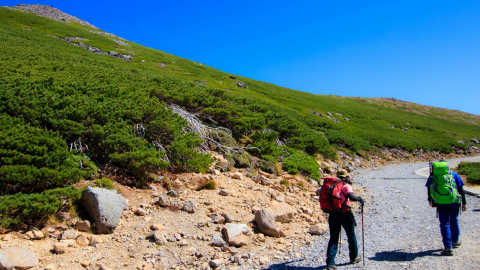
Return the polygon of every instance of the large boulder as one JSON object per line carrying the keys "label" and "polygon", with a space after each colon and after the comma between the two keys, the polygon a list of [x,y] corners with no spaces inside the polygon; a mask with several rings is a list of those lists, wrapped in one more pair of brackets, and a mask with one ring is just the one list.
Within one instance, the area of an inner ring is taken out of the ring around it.
{"label": "large boulder", "polygon": [[87,187],[84,191],[80,203],[85,209],[88,214],[96,221],[96,233],[112,233],[118,224],[124,210],[128,209],[128,202],[120,195],[116,191],[97,188]]}
{"label": "large boulder", "polygon": [[39,265],[39,261],[35,254],[31,251],[25,246],[21,246],[19,247],[9,247],[0,249],[0,269],[10,270],[17,269],[29,269],[35,267]]}
{"label": "large boulder", "polygon": [[280,237],[280,231],[277,229],[275,221],[275,217],[273,211],[270,209],[263,209],[256,212],[255,213],[255,219],[254,219],[258,226],[261,231],[266,235],[272,236],[275,237]]}
{"label": "large boulder", "polygon": [[275,217],[275,221],[277,222],[284,223],[288,223],[292,221],[297,213],[297,210],[293,207],[286,203],[281,203],[274,201],[273,200],[272,205],[269,209],[273,211]]}
{"label": "large boulder", "polygon": [[236,246],[240,246],[247,245],[251,243],[252,234],[253,234],[246,224],[234,224],[228,223],[230,224],[226,224],[222,231],[225,237],[228,244],[231,245]]}

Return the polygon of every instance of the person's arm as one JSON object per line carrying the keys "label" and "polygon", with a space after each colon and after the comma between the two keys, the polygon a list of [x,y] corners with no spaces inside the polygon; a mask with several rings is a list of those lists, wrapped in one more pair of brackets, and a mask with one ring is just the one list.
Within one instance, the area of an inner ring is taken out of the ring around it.
{"label": "person's arm", "polygon": [[462,204],[465,205],[467,204],[466,199],[466,197],[463,186],[462,186],[459,188],[458,189],[459,194],[462,196]]}
{"label": "person's arm", "polygon": [[457,189],[458,193],[462,196],[462,211],[466,211],[467,209],[466,203],[467,204],[466,200],[466,196],[464,190],[464,184],[461,178],[458,174],[454,172],[453,175],[456,181]]}
{"label": "person's arm", "polygon": [[352,201],[359,201],[362,205],[364,204],[364,200],[359,196],[354,195],[354,193],[353,192],[349,192],[346,196],[346,198],[351,200]]}
{"label": "person's arm", "polygon": [[433,183],[433,179],[429,175],[427,182],[425,186],[426,186],[427,190],[427,199],[429,203],[430,206],[433,207],[433,199],[431,195],[430,188],[430,187]]}

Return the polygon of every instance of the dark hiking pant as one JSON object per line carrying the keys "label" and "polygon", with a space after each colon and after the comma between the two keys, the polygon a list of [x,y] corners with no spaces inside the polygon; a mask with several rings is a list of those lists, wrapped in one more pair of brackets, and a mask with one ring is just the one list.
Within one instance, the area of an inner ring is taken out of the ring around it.
{"label": "dark hiking pant", "polygon": [[452,243],[456,243],[459,241],[460,231],[458,217],[460,209],[460,204],[452,204],[450,205],[437,205],[438,217],[439,217],[441,233],[444,246],[444,248],[452,248]]}
{"label": "dark hiking pant", "polygon": [[339,234],[341,230],[341,227],[343,227],[348,238],[349,252],[350,261],[354,261],[358,255],[358,250],[357,241],[355,233],[355,227],[356,225],[352,211],[347,213],[331,213],[328,220],[329,224],[330,234],[330,238],[327,249],[327,257],[326,261],[327,265],[335,265],[335,257],[338,250],[338,246]]}

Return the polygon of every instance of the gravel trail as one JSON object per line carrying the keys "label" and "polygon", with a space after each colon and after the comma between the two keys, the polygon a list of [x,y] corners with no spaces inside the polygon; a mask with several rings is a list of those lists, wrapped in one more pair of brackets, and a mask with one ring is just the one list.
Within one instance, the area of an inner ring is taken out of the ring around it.
{"label": "gravel trail", "polygon": [[[365,190],[362,196],[366,201],[364,217],[365,223],[365,269],[480,269],[480,198],[467,195],[467,211],[460,215],[460,225],[462,246],[454,250],[455,256],[447,257],[439,255],[443,247],[436,211],[428,205],[425,185],[426,177],[414,174],[415,170],[428,166],[428,163],[391,165],[376,169],[360,170],[354,176],[354,185]],[[327,236],[318,236],[312,245],[289,255],[290,258],[301,257],[285,262],[271,265],[268,269],[324,269],[326,249],[329,237],[327,232]],[[347,238],[342,229],[342,239],[341,254],[336,255],[337,269],[362,269],[364,264],[349,265]],[[362,252],[361,213],[358,209],[354,211],[358,225],[356,232],[360,256]]]}

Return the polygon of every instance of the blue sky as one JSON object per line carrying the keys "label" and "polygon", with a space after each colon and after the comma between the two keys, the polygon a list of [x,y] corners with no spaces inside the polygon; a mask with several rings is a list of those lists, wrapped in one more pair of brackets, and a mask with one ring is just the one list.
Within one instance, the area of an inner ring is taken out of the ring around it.
{"label": "blue sky", "polygon": [[1,5],[15,5],[22,3],[50,5],[95,25],[101,29],[140,44],[208,65],[224,71],[294,89],[318,94],[369,97],[390,97],[422,104],[458,110],[480,115],[480,43],[480,1],[463,0],[459,1],[428,0],[378,1],[369,0],[357,1],[320,0],[312,1],[181,1],[99,1],[95,2],[56,0],[38,2],[2,0]]}

